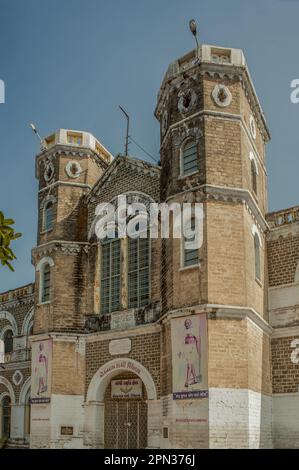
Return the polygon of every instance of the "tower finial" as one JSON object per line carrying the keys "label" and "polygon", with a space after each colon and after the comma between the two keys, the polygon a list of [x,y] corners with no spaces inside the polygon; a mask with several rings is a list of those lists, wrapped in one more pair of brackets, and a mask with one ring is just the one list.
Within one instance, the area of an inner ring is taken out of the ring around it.
{"label": "tower finial", "polygon": [[189,22],[189,26],[190,30],[194,37],[196,42],[197,54],[197,58],[199,58],[199,44],[197,30],[197,25],[195,20],[193,19],[192,18]]}

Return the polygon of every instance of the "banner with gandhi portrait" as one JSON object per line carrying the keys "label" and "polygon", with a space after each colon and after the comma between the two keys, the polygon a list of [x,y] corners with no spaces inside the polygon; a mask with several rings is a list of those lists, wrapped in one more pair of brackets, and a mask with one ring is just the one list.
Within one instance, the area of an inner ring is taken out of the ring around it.
{"label": "banner with gandhi portrait", "polygon": [[36,404],[49,403],[51,396],[51,380],[52,358],[52,339],[37,341],[32,343],[32,370],[31,393],[31,403]]}
{"label": "banner with gandhi portrait", "polygon": [[197,314],[173,319],[171,323],[172,352],[173,364],[173,399],[178,400],[208,398],[207,369],[207,323],[206,314]]}

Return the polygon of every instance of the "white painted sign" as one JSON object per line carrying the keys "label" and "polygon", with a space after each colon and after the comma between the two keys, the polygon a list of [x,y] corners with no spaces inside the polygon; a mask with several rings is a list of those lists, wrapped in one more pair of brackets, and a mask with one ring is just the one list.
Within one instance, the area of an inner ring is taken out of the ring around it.
{"label": "white painted sign", "polygon": [[112,313],[111,316],[111,329],[114,330],[125,330],[134,327],[136,323],[135,322],[135,315],[133,310],[129,310],[131,311]]}
{"label": "white painted sign", "polygon": [[126,354],[130,353],[131,349],[131,340],[128,338],[124,338],[126,339],[114,340],[110,341],[109,346],[109,352],[111,356],[115,355]]}
{"label": "white painted sign", "polygon": [[140,379],[123,379],[119,380],[111,380],[111,398],[142,398],[142,383]]}

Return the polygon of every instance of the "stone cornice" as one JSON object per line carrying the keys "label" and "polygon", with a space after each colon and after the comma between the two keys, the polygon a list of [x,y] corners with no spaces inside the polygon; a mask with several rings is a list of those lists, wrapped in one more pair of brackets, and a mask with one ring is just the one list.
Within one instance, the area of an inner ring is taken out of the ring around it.
{"label": "stone cornice", "polygon": [[207,313],[211,319],[215,318],[242,319],[247,318],[253,322],[257,326],[268,335],[272,335],[273,329],[253,308],[246,307],[232,306],[216,304],[203,304],[200,305],[184,308],[173,310],[167,313],[158,320],[164,323],[168,323],[171,319],[184,316],[194,315],[200,313]]}
{"label": "stone cornice", "polygon": [[36,177],[39,178],[39,168],[41,161],[45,159],[52,160],[62,155],[76,157],[88,157],[92,158],[104,169],[108,168],[109,164],[97,153],[92,149],[88,147],[79,147],[67,145],[56,144],[50,148],[43,151],[36,156]]}
{"label": "stone cornice", "polygon": [[59,252],[63,254],[72,255],[76,255],[82,252],[87,254],[89,250],[90,244],[87,242],[75,242],[54,240],[52,241],[38,246],[32,249],[32,264],[35,265],[37,258],[41,258],[45,256],[51,255],[53,253]]}
{"label": "stone cornice", "polygon": [[166,202],[190,192],[199,192],[199,197],[197,202],[204,202],[208,200],[211,200],[227,202],[240,203],[244,204],[247,210],[253,219],[256,225],[264,232],[268,232],[269,227],[263,215],[250,192],[246,189],[208,185],[199,185],[177,194],[171,196],[167,198]]}
{"label": "stone cornice", "polygon": [[59,180],[46,186],[38,191],[39,194],[51,190],[57,186],[68,186],[81,188],[86,189],[89,191],[90,191],[92,187],[90,185],[83,183],[73,182],[61,181]]}
{"label": "stone cornice", "polygon": [[275,328],[273,331],[272,338],[273,339],[293,337],[298,337],[299,340],[299,324],[298,326],[288,327]]}

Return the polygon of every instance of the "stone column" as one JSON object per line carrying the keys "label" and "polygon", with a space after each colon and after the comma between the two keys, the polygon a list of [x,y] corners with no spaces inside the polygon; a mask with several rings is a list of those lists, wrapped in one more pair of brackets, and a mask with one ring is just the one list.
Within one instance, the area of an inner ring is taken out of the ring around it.
{"label": "stone column", "polygon": [[25,412],[24,405],[18,405],[14,404],[16,405],[11,405],[11,425],[10,438],[13,439],[24,439],[24,422]]}
{"label": "stone column", "polygon": [[84,405],[84,445],[92,448],[103,449],[104,447],[104,412],[105,406],[104,402],[89,402]]}
{"label": "stone column", "polygon": [[160,448],[161,434],[161,405],[160,400],[147,400],[148,408],[148,448],[156,449]]}

